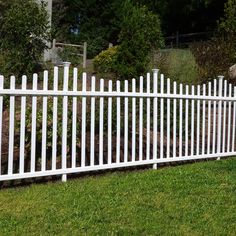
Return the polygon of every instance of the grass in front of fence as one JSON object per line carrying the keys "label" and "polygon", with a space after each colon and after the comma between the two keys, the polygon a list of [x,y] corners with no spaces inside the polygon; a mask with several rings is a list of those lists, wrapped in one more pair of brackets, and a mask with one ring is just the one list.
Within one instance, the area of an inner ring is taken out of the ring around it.
{"label": "grass in front of fence", "polygon": [[229,159],[220,161],[198,163],[181,166],[169,167],[156,170],[149,170],[107,173],[102,176],[93,176],[71,180],[66,183],[59,183],[37,184],[27,187],[0,190],[0,235],[16,234],[21,235],[79,235],[83,234],[94,235],[176,235],[236,235],[236,159]]}

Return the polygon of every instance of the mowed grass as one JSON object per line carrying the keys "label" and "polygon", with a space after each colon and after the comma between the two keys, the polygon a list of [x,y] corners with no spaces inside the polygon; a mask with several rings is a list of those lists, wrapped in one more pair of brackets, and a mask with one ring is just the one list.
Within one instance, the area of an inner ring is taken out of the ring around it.
{"label": "mowed grass", "polygon": [[225,160],[204,162],[172,167],[167,167],[156,170],[144,170],[107,173],[101,176],[92,176],[70,180],[66,183],[57,182],[44,184],[35,184],[30,186],[0,190],[0,235],[130,235],[236,235],[236,158]]}

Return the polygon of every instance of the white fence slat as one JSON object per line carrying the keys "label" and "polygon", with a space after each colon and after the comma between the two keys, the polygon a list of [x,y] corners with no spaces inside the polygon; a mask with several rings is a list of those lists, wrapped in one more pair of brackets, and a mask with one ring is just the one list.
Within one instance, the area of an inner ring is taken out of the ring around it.
{"label": "white fence slat", "polygon": [[[212,153],[215,153],[215,148],[216,144],[215,146],[216,140],[216,101],[214,101],[213,104],[213,135],[212,139],[213,137],[212,146]],[[218,96],[217,95],[217,82],[215,78],[214,80],[214,97]]]}
{"label": "white fence slat", "polygon": [[[94,149],[95,133],[95,97],[91,97],[91,116],[90,133],[90,165],[93,166],[94,166]],[[92,76],[91,80],[91,91],[95,92],[96,81],[95,76]]]}
{"label": "white fence slat", "polygon": [[[37,113],[37,96],[33,96],[32,99],[32,112],[31,129],[31,167],[30,171],[33,172],[35,172],[35,162],[36,156],[35,158],[36,152],[36,131]],[[35,91],[37,91],[38,76],[37,74],[33,74],[33,84],[32,89]]]}
{"label": "white fence slat", "polygon": [[[132,162],[134,162],[136,157],[136,98],[132,98]],[[134,79],[132,79],[132,92],[135,93],[136,91],[136,80]]]}
{"label": "white fence slat", "polygon": [[[197,100],[197,128],[196,137],[197,135],[196,140],[197,143],[196,148],[196,155],[198,156],[200,152],[199,148],[200,140],[200,100]],[[197,88],[197,95],[200,96],[200,85],[198,85]]]}
{"label": "white fence slat", "polygon": [[[42,138],[41,155],[41,171],[45,171],[46,169],[46,159],[47,141],[47,100],[48,100],[47,96],[44,96],[43,98],[43,102],[42,119]],[[43,89],[45,92],[48,88],[48,71],[44,71],[43,80]]]}
{"label": "white fence slat", "polygon": [[[100,97],[100,101],[99,116],[99,165],[103,165],[103,130],[104,114],[104,97]],[[104,90],[104,80],[102,79],[100,79],[100,91],[103,92]]]}
{"label": "white fence slat", "polygon": [[[194,127],[195,129],[194,124],[194,119],[195,103],[194,105],[195,101],[193,99],[191,102],[191,156],[195,155],[194,154]],[[195,90],[194,86],[191,87],[191,92],[194,97]]]}
{"label": "white fence slat", "polygon": [[[125,102],[124,106],[125,104],[124,112],[125,110],[124,115],[125,113],[124,122],[124,162],[128,162],[128,97],[125,97]],[[128,93],[128,82],[129,81],[125,80],[125,92]]]}
{"label": "white fence slat", "polygon": [[[86,150],[86,97],[83,97],[82,100],[82,122],[81,143],[81,167],[83,167],[85,166]],[[85,73],[83,73],[82,84],[82,89],[85,93],[86,92],[87,76],[87,74]]]}
{"label": "white fence slat", "polygon": [[[53,101],[53,125],[52,148],[52,170],[55,170],[56,168],[57,150],[57,125],[58,107],[58,97],[56,96],[54,96]],[[54,91],[58,91],[58,67],[54,67],[54,74],[53,89]]]}
{"label": "white fence slat", "polygon": [[[150,98],[147,98],[147,104],[146,119],[147,117],[146,126],[146,159],[149,160],[150,158]],[[150,73],[147,73],[146,90],[147,93],[150,93]]]}
{"label": "white fence slat", "polygon": [[[208,130],[207,134],[208,132],[207,139],[207,154],[210,154],[211,140],[211,123],[212,125],[211,120],[211,102],[209,99],[208,104]],[[211,96],[211,82],[209,82],[208,85],[208,96]]]}
{"label": "white fence slat", "polygon": [[[139,161],[143,160],[143,98],[140,98],[139,101]],[[141,95],[143,92],[143,76],[140,76],[140,84],[139,91]]]}
{"label": "white fence slat", "polygon": [[[15,117],[15,96],[10,96],[10,106],[9,128],[9,145],[8,162],[8,175],[14,174],[13,173],[13,166],[14,148],[14,135]],[[16,77],[12,76],[10,78],[10,89],[13,90],[15,89],[15,78]]]}
{"label": "white fence slat", "polygon": [[[231,107],[232,103],[230,101],[228,104],[228,130],[227,145],[227,152],[230,152],[230,141],[231,139],[230,140],[231,136],[231,118],[232,120],[231,113]],[[233,96],[232,95],[232,84],[229,84],[229,97]]]}
{"label": "white fence slat", "polygon": [[[164,100],[162,97],[160,103],[160,157],[161,159],[164,158]],[[161,74],[161,85],[160,83],[161,94],[165,93],[164,92],[164,76],[165,75]]]}
{"label": "white fence slat", "polygon": [[[77,136],[77,97],[73,97],[72,106],[72,158],[72,168],[75,168],[76,166],[76,156],[77,150],[76,148],[77,144],[76,140]],[[77,91],[78,81],[78,69],[76,68],[74,68],[73,73],[73,91]]]}
{"label": "white fence slat", "polygon": [[[120,163],[120,118],[121,114],[120,101],[120,97],[117,97],[116,101],[117,103],[116,116],[117,114],[116,119],[116,163]],[[119,92],[120,92],[120,82],[118,79],[116,82],[116,91]]]}
{"label": "white fence slat", "polygon": [[[112,162],[112,97],[109,97],[108,100],[108,164],[111,164]],[[109,80],[109,86],[108,88],[109,92],[112,92],[112,80]]]}
{"label": "white fence slat", "polygon": [[[203,105],[202,120],[202,155],[206,154],[205,153],[205,125],[206,113],[205,115],[206,109],[206,103],[204,99],[203,101]],[[206,84],[203,84],[203,96],[206,96]]]}
{"label": "white fence slat", "polygon": [[[170,156],[170,100],[168,97],[167,102],[167,150],[166,148],[167,152],[166,155],[168,159]],[[167,82],[167,94],[170,94],[170,80],[168,77]]]}
{"label": "white fence slat", "polygon": [[[232,143],[231,147],[232,145],[231,151],[234,152],[235,148],[235,127],[236,129],[235,125],[236,121],[235,123],[236,117],[236,102],[234,102],[233,105],[233,120],[232,135]],[[236,88],[234,85],[234,97],[236,97]]]}
{"label": "white fence slat", "polygon": [[[63,119],[62,126],[62,168],[64,171],[67,167],[67,134],[68,116],[68,96],[63,96],[63,108],[62,121]],[[69,69],[70,63],[65,62],[64,64],[63,87],[63,91],[68,91],[69,73]],[[64,183],[67,179],[67,176],[68,175],[64,174],[62,176],[62,180]]]}
{"label": "white fence slat", "polygon": [[[188,141],[189,137],[188,132],[188,121],[189,105],[189,101],[187,98],[185,101],[185,156],[188,156]],[[190,86],[186,85],[186,89],[185,92],[187,96],[189,93],[189,87]]]}
{"label": "white fence slat", "polygon": [[[182,157],[182,133],[183,117],[183,101],[184,100],[180,99],[179,104],[179,116],[180,114],[179,119],[179,157]],[[183,94],[183,86],[184,85],[180,84],[179,89],[179,94],[183,95],[181,94]]]}
{"label": "white fence slat", "polygon": [[[221,136],[222,130],[221,132],[222,126],[221,128],[222,118],[222,101],[219,101],[218,104],[218,119],[217,126],[218,124],[217,137],[217,153],[220,153],[221,151]],[[218,96],[221,97],[222,97],[222,92],[223,76],[219,76],[219,85]]]}
{"label": "white fence slat", "polygon": [[[0,96],[0,174],[1,176],[2,158],[2,129],[3,119],[2,121],[3,117],[3,96]],[[3,89],[4,87],[4,77],[0,75],[0,89]]]}
{"label": "white fence slat", "polygon": [[[24,173],[24,167],[25,149],[25,124],[26,106],[26,96],[22,96],[21,99],[21,115],[20,132],[20,158],[19,169],[19,173]],[[26,89],[27,83],[27,78],[26,76],[22,76],[22,89]]]}
{"label": "white fence slat", "polygon": [[[225,152],[225,144],[226,128],[226,111],[227,103],[228,102],[224,101],[223,108],[223,130],[222,145],[222,152]],[[227,97],[227,80],[225,80],[224,83],[224,97]]]}
{"label": "white fence slat", "polygon": [[[177,119],[176,115],[177,117],[176,110],[176,101],[177,103],[176,99],[173,99],[173,156],[175,159],[176,155],[176,135],[177,137],[176,128],[176,122],[177,124],[176,117]],[[173,84],[173,94],[176,95],[177,93],[177,85],[175,81]]]}
{"label": "white fence slat", "polygon": [[[153,101],[153,159],[157,159],[157,127],[158,113],[157,115],[158,107],[157,98],[154,98]],[[153,70],[153,93],[157,93],[158,91],[157,85],[158,81],[158,72],[157,70]],[[156,169],[156,166],[155,167]]]}

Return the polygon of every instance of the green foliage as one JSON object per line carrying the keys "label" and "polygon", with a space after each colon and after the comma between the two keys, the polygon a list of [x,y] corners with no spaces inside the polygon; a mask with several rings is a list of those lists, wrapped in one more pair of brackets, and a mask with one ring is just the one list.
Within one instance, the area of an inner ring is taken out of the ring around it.
{"label": "green foliage", "polygon": [[144,6],[133,5],[131,1],[127,0],[123,6],[123,17],[121,26],[121,30],[119,36],[119,43],[120,43],[117,54],[117,59],[114,69],[119,78],[131,78],[144,73],[147,69],[148,65],[150,62],[150,54],[153,49],[159,48],[163,46],[163,40],[161,32],[160,21],[158,15],[154,14],[150,11]]}
{"label": "green foliage", "polygon": [[29,74],[35,71],[41,58],[43,52],[47,47],[46,42],[49,38],[48,27],[48,19],[47,12],[45,8],[45,3],[40,6],[33,0],[18,0],[13,2],[10,6],[5,12],[1,20],[2,24],[0,27],[0,32],[1,36],[0,41],[1,53],[4,59],[5,63],[4,65],[1,65],[3,71],[5,75],[14,74],[18,76],[25,74]]}
{"label": "green foliage", "polygon": [[114,68],[114,63],[116,62],[116,58],[117,54],[118,46],[115,46],[103,51],[95,57],[93,61],[94,65],[94,70],[102,74],[109,73],[113,72]]}
{"label": "green foliage", "polygon": [[67,61],[71,62],[72,65],[77,66],[82,63],[82,57],[77,54],[81,54],[81,49],[79,49],[75,47],[65,47],[63,48],[62,49],[58,51],[58,54],[61,60],[63,61]]}

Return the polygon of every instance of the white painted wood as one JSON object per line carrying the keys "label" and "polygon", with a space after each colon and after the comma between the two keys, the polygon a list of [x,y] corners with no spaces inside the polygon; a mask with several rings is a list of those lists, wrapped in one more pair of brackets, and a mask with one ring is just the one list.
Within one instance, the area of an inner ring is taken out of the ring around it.
{"label": "white painted wood", "polygon": [[[188,118],[189,114],[189,101],[187,98],[185,101],[185,156],[188,156],[188,141],[189,137],[188,132],[188,122],[189,116]],[[189,93],[189,87],[187,84],[186,87],[185,92],[187,96]]]}
{"label": "white painted wood", "polygon": [[[103,165],[103,130],[104,114],[104,98],[102,97],[100,97],[100,101],[99,118],[100,118],[99,121],[99,165]],[[104,81],[102,78],[100,81],[100,91],[103,92],[104,92]]]}
{"label": "white painted wood", "polygon": [[[110,96],[108,99],[108,164],[111,164],[112,162],[112,99]],[[112,92],[112,82],[113,81],[109,80],[109,92]]]}
{"label": "white painted wood", "polygon": [[[150,158],[150,98],[147,98],[147,102],[146,119],[147,119],[146,124],[146,159],[149,160]],[[147,85],[146,89],[147,93],[150,93],[150,73],[147,73],[147,77],[146,80],[147,78],[146,85]]]}
{"label": "white painted wood", "polygon": [[[46,169],[46,159],[47,141],[47,99],[49,99],[45,96],[44,98],[43,96],[43,102],[42,119],[42,136],[41,153],[41,171],[45,171]],[[44,71],[43,80],[43,90],[45,90],[45,92],[48,88],[48,71]]]}
{"label": "white painted wood", "polygon": [[[81,141],[81,167],[83,167],[85,166],[86,150],[86,97],[83,97],[82,100],[82,131],[81,136],[82,134]],[[86,73],[83,73],[82,84],[82,89],[85,93],[86,91],[87,77]]]}
{"label": "white painted wood", "polygon": [[[31,129],[31,169],[30,169],[32,173],[35,172],[35,168],[36,150],[36,131],[37,113],[37,98],[38,97],[34,96],[32,98],[32,112]],[[37,74],[33,74],[33,84],[32,89],[36,94],[37,90],[38,76]]]}
{"label": "white painted wood", "polygon": [[[15,118],[15,98],[14,96],[10,96],[10,103],[9,120],[9,143],[8,160],[8,175],[12,174],[13,172],[13,166],[14,148],[14,136]],[[16,77],[12,76],[10,78],[10,89],[13,90],[15,89],[15,78]]]}
{"label": "white painted wood", "polygon": [[[91,116],[90,133],[90,165],[93,166],[94,166],[94,149],[95,133],[95,97],[91,97]],[[91,91],[95,91],[96,81],[95,76],[92,76],[91,81],[92,79],[91,87]]]}
{"label": "white painted wood", "polygon": [[[200,151],[199,149],[200,137],[200,100],[197,100],[197,125],[196,140],[196,155],[199,155]],[[197,88],[197,95],[200,96],[200,85],[198,85]]]}
{"label": "white painted wood", "polygon": [[[211,102],[212,101],[208,100],[208,128],[207,143],[207,152],[208,156],[210,154],[211,140],[211,123],[212,125],[211,118],[211,113],[212,109],[211,108]],[[211,82],[209,82],[208,85],[208,95],[210,98],[211,94]]]}
{"label": "white painted wood", "polygon": [[[206,111],[206,103],[203,99],[203,103],[202,107],[203,105],[202,114],[202,155],[206,154],[205,153],[205,125],[206,113],[205,115]],[[206,94],[206,84],[203,84],[203,96],[207,95]]]}
{"label": "white painted wood", "polygon": [[[228,104],[228,130],[227,145],[227,152],[230,152],[230,147],[231,141],[230,143],[231,137],[231,118],[232,120],[231,113],[231,108],[232,104],[230,101]],[[229,97],[233,96],[232,95],[232,84],[229,84]]]}
{"label": "white painted wood", "polygon": [[[120,121],[121,123],[120,119],[121,115],[120,100],[120,97],[117,97],[116,101],[117,105],[116,114],[116,163],[120,163],[120,147],[121,149],[120,144]],[[120,92],[120,81],[116,81],[116,91],[119,92]]]}
{"label": "white painted wood", "polygon": [[[19,173],[24,173],[24,167],[25,149],[25,124],[26,106],[26,96],[22,96],[21,99],[21,115],[20,132],[20,156],[19,169]],[[27,78],[28,77],[24,76],[22,78],[22,89],[26,89],[27,85]]]}
{"label": "white painted wood", "polygon": [[[167,151],[166,155],[168,159],[170,156],[170,100],[168,97],[167,102]],[[167,94],[170,94],[170,80],[168,77],[167,82]]]}
{"label": "white painted wood", "polygon": [[[57,129],[58,119],[57,121],[58,115],[58,97],[54,96],[56,97],[53,97],[53,125],[52,148],[52,170],[54,170],[56,169],[57,153]],[[53,90],[56,91],[58,90],[58,67],[54,67],[54,77],[53,86]]]}
{"label": "white painted wood", "polygon": [[[140,97],[139,102],[139,161],[143,160],[143,98]],[[140,76],[140,84],[139,91],[141,95],[143,92],[143,78],[144,77]]]}
{"label": "white painted wood", "polygon": [[[175,98],[173,101],[173,156],[175,159],[176,155],[176,135],[177,137],[176,130],[176,125],[177,121],[176,120],[177,116],[176,111],[176,102],[177,102]],[[177,85],[175,81],[173,84],[173,94],[176,95],[177,93]]]}
{"label": "white painted wood", "polygon": [[[73,97],[72,106],[72,168],[75,168],[76,166],[76,158],[77,148],[76,150],[77,142],[77,107],[77,97]],[[74,68],[73,73],[73,91],[77,91],[78,83],[78,69],[76,68]],[[91,99],[93,99],[92,97]]]}
{"label": "white painted wood", "polygon": [[[194,117],[195,107],[194,100],[192,100],[191,103],[191,156],[195,155],[194,154],[194,127],[195,129],[194,124]],[[194,86],[192,86],[191,90],[192,90],[191,92],[194,97],[195,90]]]}
{"label": "white painted wood", "polygon": [[[183,156],[182,155],[182,134],[183,118],[183,101],[184,100],[180,99],[179,104],[179,157]],[[179,89],[179,94],[183,94],[183,86],[181,83]]]}
{"label": "white painted wood", "polygon": [[[223,130],[222,145],[222,152],[225,152],[225,143],[226,137],[225,139],[226,135],[226,113],[227,103],[228,102],[224,101],[223,108]],[[227,97],[227,80],[225,80],[224,83],[224,97]]]}
{"label": "white painted wood", "polygon": [[[125,97],[125,102],[124,106],[125,104],[124,112],[125,110],[124,115],[125,113],[124,118],[124,162],[127,163],[128,161],[128,97]],[[129,81],[125,80],[125,92],[128,93],[128,82]]]}
{"label": "white painted wood", "polygon": [[[132,98],[132,162],[134,162],[136,157],[136,98]],[[132,92],[135,93],[136,91],[136,80],[134,79],[132,79]]]}

